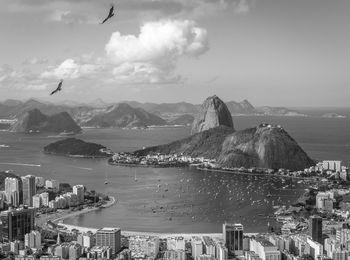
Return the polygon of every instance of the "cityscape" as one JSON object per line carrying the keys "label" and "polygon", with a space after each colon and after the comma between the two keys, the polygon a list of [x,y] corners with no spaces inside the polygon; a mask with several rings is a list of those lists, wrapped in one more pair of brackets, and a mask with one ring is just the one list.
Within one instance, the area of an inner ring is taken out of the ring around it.
{"label": "cityscape", "polygon": [[52,0],[0,0],[0,259],[15,260],[350,260],[350,120],[349,89],[350,0]]}

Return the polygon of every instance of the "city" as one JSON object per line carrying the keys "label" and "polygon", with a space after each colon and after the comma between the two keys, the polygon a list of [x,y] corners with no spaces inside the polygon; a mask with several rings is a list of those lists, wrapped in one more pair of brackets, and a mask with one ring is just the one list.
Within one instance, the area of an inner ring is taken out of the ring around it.
{"label": "city", "polygon": [[[350,226],[347,221],[350,216],[350,192],[347,180],[348,168],[343,166],[340,161],[325,161],[318,164],[317,172],[325,174],[329,179],[319,181],[318,185],[312,184],[302,197],[291,206],[274,206],[277,225],[267,225],[265,233],[245,233],[243,224],[235,223],[222,223],[222,233],[208,234],[163,234],[125,231],[117,227],[104,227],[99,229],[70,226],[63,223],[64,216],[77,213],[81,214],[86,210],[109,206],[115,203],[115,198],[109,198],[94,191],[89,191],[82,185],[61,184],[55,180],[29,175],[21,177],[6,177],[5,182],[5,190],[1,192],[1,242],[0,246],[2,257],[9,256],[15,259],[126,259],[150,259],[183,260],[187,259],[202,260],[252,259],[259,260],[306,259],[347,259],[350,234]],[[313,168],[306,172],[312,177]]]}

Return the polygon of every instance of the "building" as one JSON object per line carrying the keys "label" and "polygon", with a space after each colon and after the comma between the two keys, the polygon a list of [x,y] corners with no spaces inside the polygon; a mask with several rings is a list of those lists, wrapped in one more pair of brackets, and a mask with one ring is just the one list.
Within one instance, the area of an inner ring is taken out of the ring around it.
{"label": "building", "polygon": [[42,203],[42,206],[49,207],[49,194],[48,192],[44,192],[40,194],[41,199]]}
{"label": "building", "polygon": [[5,191],[8,204],[14,206],[19,206],[21,202],[20,200],[22,192],[22,188],[19,180],[20,179],[7,177],[5,180]]}
{"label": "building", "polygon": [[159,251],[159,237],[153,236],[137,236],[133,237],[129,237],[129,248],[131,251],[133,259],[134,258],[141,258],[144,256],[151,259],[156,259]]}
{"label": "building", "polygon": [[321,244],[323,244],[322,235],[322,218],[318,216],[311,216],[309,220],[309,225],[310,235],[312,240],[317,242]]}
{"label": "building", "polygon": [[262,260],[279,260],[281,259],[281,255],[276,246],[274,246],[271,242],[264,238],[258,237],[259,238],[251,239],[250,242],[250,251],[252,251],[256,253]]}
{"label": "building", "polygon": [[215,259],[216,251],[216,247],[214,242],[212,238],[208,236],[203,236],[203,247],[205,255],[209,255],[214,257]]}
{"label": "building", "polygon": [[79,259],[79,258],[81,255],[81,247],[80,245],[76,243],[72,243],[69,248],[69,260],[75,260]]}
{"label": "building", "polygon": [[323,170],[328,170],[336,172],[340,172],[341,170],[341,161],[333,160],[325,160],[327,161],[323,161],[322,166]]}
{"label": "building", "polygon": [[61,257],[57,256],[42,256],[38,259],[41,260],[61,260]]}
{"label": "building", "polygon": [[59,189],[59,182],[57,180],[53,180],[53,179],[51,180],[46,180],[45,184],[45,188],[55,189]]}
{"label": "building", "polygon": [[112,253],[112,249],[109,247],[102,247],[96,246],[92,248],[91,249],[87,254],[87,258],[90,259],[111,259]]}
{"label": "building", "polygon": [[167,250],[185,250],[185,239],[182,237],[168,237],[167,240]]}
{"label": "building", "polygon": [[39,249],[41,246],[41,233],[38,231],[31,231],[31,232],[26,234],[25,237],[25,245],[26,247]]}
{"label": "building", "polygon": [[186,260],[186,255],[184,250],[168,250],[164,252],[164,254],[163,259],[166,260]]}
{"label": "building", "polygon": [[84,191],[85,189],[83,185],[77,185],[73,186],[73,193],[77,195],[79,204],[85,203],[84,202]]}
{"label": "building", "polygon": [[195,260],[201,255],[203,255],[203,240],[198,237],[192,237],[191,242],[192,252],[192,256]]}
{"label": "building", "polygon": [[107,246],[111,248],[112,250],[112,254],[114,254],[118,252],[121,248],[121,232],[120,228],[111,228],[105,227],[98,230],[97,229],[96,236],[96,246],[104,247]]}
{"label": "building", "polygon": [[24,241],[25,234],[30,233],[34,228],[34,220],[35,222],[34,209],[32,208],[21,208],[19,209],[9,209],[11,210],[1,212],[0,217],[2,224],[0,233],[2,237],[2,241],[9,242],[16,240]]}
{"label": "building", "polygon": [[317,259],[318,257],[323,255],[323,245],[316,241],[311,240],[313,239],[307,238],[307,242],[310,248],[310,255],[314,258],[312,259]]}
{"label": "building", "polygon": [[90,248],[94,247],[96,243],[95,238],[95,237],[92,232],[88,233],[90,232],[83,234],[79,234],[77,238],[77,242],[83,247]]}
{"label": "building", "polygon": [[37,187],[44,187],[45,185],[45,179],[42,177],[37,177],[36,175],[35,179],[35,183]]}
{"label": "building", "polygon": [[63,244],[56,246],[55,250],[54,251],[55,256],[59,256],[62,259],[68,259],[69,257],[69,252],[70,244],[68,243],[63,243]]}
{"label": "building", "polygon": [[225,245],[228,250],[228,255],[231,256],[239,256],[243,255],[243,225],[241,224],[236,224],[224,223],[223,226],[223,235],[225,243]]}
{"label": "building", "polygon": [[31,175],[27,175],[23,177],[21,177],[22,181],[23,197],[23,204],[28,206],[31,207],[33,206],[32,199],[32,198],[36,193],[36,188],[35,177]]}
{"label": "building", "polygon": [[33,203],[33,207],[36,208],[41,208],[42,206],[42,199],[40,195],[41,194],[37,194],[35,195],[34,195],[32,199]]}

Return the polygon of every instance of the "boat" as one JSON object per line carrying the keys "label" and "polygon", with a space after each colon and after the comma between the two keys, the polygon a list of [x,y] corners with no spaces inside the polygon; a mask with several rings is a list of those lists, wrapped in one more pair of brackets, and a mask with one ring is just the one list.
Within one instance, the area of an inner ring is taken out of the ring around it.
{"label": "boat", "polygon": [[105,175],[105,180],[104,184],[107,185],[108,184],[107,171]]}
{"label": "boat", "polygon": [[134,181],[137,182],[136,167],[135,170]]}

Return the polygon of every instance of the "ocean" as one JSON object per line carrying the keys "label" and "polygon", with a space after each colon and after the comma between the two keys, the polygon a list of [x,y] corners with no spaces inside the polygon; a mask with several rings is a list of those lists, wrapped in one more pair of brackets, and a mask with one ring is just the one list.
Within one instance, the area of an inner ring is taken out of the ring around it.
{"label": "ocean", "polygon": [[[267,230],[268,223],[273,223],[273,219],[265,217],[272,214],[274,205],[287,205],[296,200],[306,186],[298,183],[294,180],[268,176],[260,176],[202,171],[189,168],[136,168],[111,166],[103,159],[87,159],[48,155],[42,152],[44,146],[59,139],[57,137],[41,134],[29,135],[6,132],[0,132],[0,170],[12,170],[19,175],[31,174],[73,184],[83,184],[89,189],[115,196],[119,203],[111,207],[66,220],[65,223],[96,228],[107,226],[117,226],[125,230],[134,231],[193,233],[204,232],[220,233],[224,222],[241,222],[247,232],[262,232]],[[304,117],[238,116],[234,118],[235,128],[238,130],[264,123],[281,124],[313,159],[322,160],[327,159],[342,160],[344,165],[349,165],[350,139],[350,119],[340,119]],[[131,151],[147,146],[161,144],[186,137],[190,134],[190,128],[158,128],[146,130],[101,129],[86,129],[77,138],[104,145],[116,152]],[[110,181],[106,186],[104,183],[106,178]]]}

